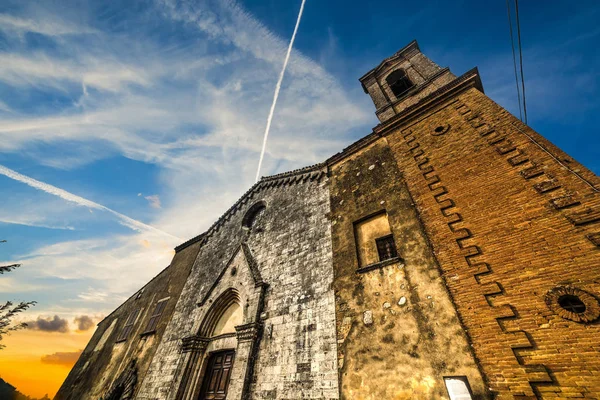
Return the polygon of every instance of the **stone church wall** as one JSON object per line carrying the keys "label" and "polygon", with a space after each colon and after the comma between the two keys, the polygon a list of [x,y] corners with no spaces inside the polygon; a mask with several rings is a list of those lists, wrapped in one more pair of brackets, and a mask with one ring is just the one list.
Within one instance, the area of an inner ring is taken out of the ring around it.
{"label": "stone church wall", "polygon": [[[263,280],[269,285],[264,296],[264,307],[261,317],[263,331],[255,361],[254,376],[250,389],[252,399],[290,399],[307,398],[338,399],[334,299],[331,285],[333,278],[331,260],[331,233],[328,219],[329,207],[329,194],[326,177],[319,180],[299,180],[260,190],[250,195],[239,211],[230,214],[225,222],[209,236],[203,244],[191,274],[178,303],[170,325],[157,352],[137,399],[174,399],[185,366],[180,349],[181,339],[198,333],[196,329],[205,310],[197,305],[214,284],[232,256],[245,240],[255,260]],[[258,201],[265,201],[266,209],[261,217],[259,229],[254,228],[249,232],[242,227],[242,220],[246,210]],[[230,382],[233,387],[238,383]]]}
{"label": "stone church wall", "polygon": [[[99,323],[90,341],[58,392],[55,399],[65,400],[97,399],[105,397],[123,371],[127,369],[132,360],[136,360],[137,376],[143,377],[148,369],[153,356],[161,339],[182,289],[190,271],[199,249],[200,244],[196,243],[177,253],[169,266]],[[168,297],[169,299],[153,334],[142,335],[157,301]],[[128,317],[135,310],[140,310],[132,330],[125,341],[117,342],[120,333]]]}
{"label": "stone church wall", "polygon": [[[600,179],[486,97],[476,68],[457,78],[425,57],[414,41],[361,78],[364,89],[373,97],[381,123],[368,135],[319,165],[262,179],[205,233],[180,246],[170,266],[98,325],[98,329],[57,395],[57,399],[82,399],[103,397],[135,359],[138,380],[134,398],[152,400],[187,400],[196,398],[206,359],[213,350],[237,349],[228,399],[340,399],[355,400],[448,399],[444,379],[468,379],[473,399],[509,399],[600,398]],[[224,336],[212,337],[207,327],[222,298],[241,303],[244,323]],[[405,69],[414,87],[393,101],[381,80],[398,68]],[[140,335],[157,300],[170,299],[154,335]],[[127,341],[114,343],[128,316],[136,309],[142,310]],[[267,206],[255,226],[244,227],[246,216],[261,200]],[[397,253],[390,252],[391,234]]]}
{"label": "stone church wall", "polygon": [[[336,297],[340,388],[343,399],[363,400],[372,399],[447,399],[444,376],[466,376],[477,399],[485,398],[486,389],[444,283],[440,275],[436,261],[423,230],[401,172],[387,144],[386,140],[382,139],[331,166],[331,196],[333,227],[333,262],[335,277],[334,285]],[[398,252],[398,259],[373,265],[360,265],[357,250],[356,222],[382,211],[386,213]]]}

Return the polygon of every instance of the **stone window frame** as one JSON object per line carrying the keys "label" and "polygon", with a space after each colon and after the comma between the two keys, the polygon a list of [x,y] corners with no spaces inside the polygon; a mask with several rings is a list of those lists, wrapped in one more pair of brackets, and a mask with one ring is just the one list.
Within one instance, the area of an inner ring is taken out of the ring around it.
{"label": "stone window frame", "polygon": [[[596,297],[590,293],[581,289],[568,285],[563,286],[558,286],[552,289],[546,294],[545,299],[547,306],[559,316],[564,319],[580,323],[590,323],[597,320],[600,316],[600,303]],[[585,311],[581,313],[576,313],[563,308],[559,303],[559,299],[564,296],[576,296],[586,307]]]}
{"label": "stone window frame", "polygon": [[384,208],[369,214],[354,221],[352,224],[354,243],[356,254],[358,266],[356,272],[361,273],[368,272],[372,270],[379,269],[392,264],[403,261],[402,260],[398,253],[398,248],[395,244],[397,256],[389,259],[368,264],[363,266],[360,262],[360,257],[357,239],[356,234],[356,226],[370,219],[379,215],[384,214],[388,217],[388,222],[390,229],[390,233],[381,237],[375,239],[375,240],[380,239],[384,237],[390,236],[395,237],[392,226],[389,222],[389,215],[386,208]]}

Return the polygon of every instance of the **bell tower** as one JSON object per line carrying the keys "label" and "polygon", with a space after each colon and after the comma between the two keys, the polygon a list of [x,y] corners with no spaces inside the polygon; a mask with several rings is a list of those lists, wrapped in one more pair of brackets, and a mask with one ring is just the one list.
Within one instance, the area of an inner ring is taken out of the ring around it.
{"label": "bell tower", "polygon": [[456,76],[451,73],[448,67],[442,68],[421,53],[417,41],[413,41],[405,47],[386,59],[378,66],[367,73],[359,79],[365,92],[371,96],[376,108],[376,114],[380,122],[384,122],[408,107],[416,103],[424,97],[454,80]]}

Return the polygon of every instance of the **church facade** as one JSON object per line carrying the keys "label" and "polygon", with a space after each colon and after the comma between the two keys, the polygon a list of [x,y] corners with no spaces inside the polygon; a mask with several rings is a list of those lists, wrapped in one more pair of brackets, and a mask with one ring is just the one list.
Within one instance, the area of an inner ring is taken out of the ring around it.
{"label": "church facade", "polygon": [[372,97],[380,123],[369,134],[321,164],[261,179],[204,233],[178,246],[171,264],[100,323],[94,335],[57,394],[56,399],[133,399],[162,400],[221,399],[346,399],[350,400],[451,399],[535,399],[600,398],[600,179],[484,95],[477,68],[458,77],[426,58],[414,41],[359,79],[366,93]]}

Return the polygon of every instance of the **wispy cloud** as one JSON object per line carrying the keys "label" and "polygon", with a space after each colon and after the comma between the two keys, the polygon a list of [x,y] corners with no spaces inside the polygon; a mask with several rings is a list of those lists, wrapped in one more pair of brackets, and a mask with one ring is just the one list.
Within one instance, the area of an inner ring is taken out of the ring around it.
{"label": "wispy cloud", "polygon": [[0,80],[19,86],[27,86],[33,84],[40,86],[50,86],[62,88],[64,82],[72,82],[81,83],[84,87],[95,88],[115,92],[130,84],[135,84],[146,86],[150,83],[144,70],[136,70],[112,60],[104,60],[93,57],[74,60],[60,60],[42,53],[34,53],[29,55],[7,54],[0,54],[0,63],[4,66],[0,71]]}
{"label": "wispy cloud", "polygon": [[83,350],[72,352],[57,352],[52,354],[41,356],[41,363],[60,365],[68,367],[72,367],[77,361]]}
{"label": "wispy cloud", "polygon": [[80,293],[76,296],[81,299],[87,302],[102,303],[106,303],[111,297],[109,293],[95,289],[91,287],[86,290]]}
{"label": "wispy cloud", "polygon": [[0,223],[20,225],[34,227],[44,228],[48,229],[67,230],[75,230],[75,228],[71,226],[65,225],[50,225],[36,222],[36,221],[20,219],[9,219],[0,217]]}
{"label": "wispy cloud", "polygon": [[167,233],[163,231],[126,216],[109,208],[51,185],[34,179],[21,174],[6,167],[0,165],[0,174],[12,179],[23,183],[34,188],[76,204],[82,206],[90,208],[109,212],[118,218],[121,224],[137,231],[150,231],[162,234],[176,240],[181,241],[181,239]]}
{"label": "wispy cloud", "polygon": [[[13,278],[15,285],[49,285],[55,289],[35,296],[40,303],[35,311],[68,319],[111,310],[171,262],[175,238],[162,234],[162,230],[184,238],[195,236],[213,223],[253,182],[273,93],[290,40],[276,35],[236,2],[225,0],[175,1],[157,0],[140,13],[125,3],[103,6],[102,19],[94,21],[94,28],[80,25],[88,19],[75,7],[63,16],[50,15],[54,33],[40,34],[53,45],[22,52],[23,40],[1,56],[5,69],[0,72],[0,82],[15,95],[0,98],[12,110],[0,115],[0,152],[19,159],[21,163],[61,169],[57,183],[81,174],[89,164],[110,158],[115,164],[125,159],[155,173],[151,187],[136,187],[133,193],[120,193],[117,185],[104,185],[101,190],[131,216],[147,212],[149,224],[144,224],[95,202],[16,172],[22,165],[11,160],[3,162],[15,170],[0,166],[0,173],[39,190],[39,204],[47,200],[44,192],[100,215],[109,211],[121,223],[138,231],[126,236],[104,228],[97,233],[98,216],[74,211],[75,207],[56,210],[57,204],[36,212],[34,204],[26,208],[34,217],[17,219],[50,226],[74,226],[78,236],[45,241],[11,257],[25,265]],[[278,99],[276,117],[272,121],[269,143],[265,150],[262,174],[270,174],[319,162],[354,140],[358,128],[368,131],[374,119],[363,95],[350,93],[318,63],[298,50],[292,50]],[[18,220],[10,215],[24,208],[16,195],[12,200],[5,220]],[[43,29],[19,22],[9,29],[22,31]],[[139,191],[156,207],[152,210],[140,206]],[[31,104],[28,95],[40,93],[47,102]],[[157,27],[168,29],[174,37],[156,35]],[[45,22],[44,8],[32,13]],[[123,29],[118,19],[123,18],[133,29]],[[85,184],[94,187],[92,178]],[[70,235],[66,230],[56,234]]]}
{"label": "wispy cloud", "polygon": [[28,19],[6,14],[0,14],[0,31],[22,34],[28,32],[32,32],[53,37],[57,36],[77,34],[77,35],[95,33],[98,32],[94,29],[79,26],[74,24],[66,23],[63,21],[55,21],[51,19],[39,20]]}
{"label": "wispy cloud", "polygon": [[[54,301],[68,302],[71,309],[79,305],[102,308],[96,312],[104,312],[106,307],[118,304],[154,276],[159,271],[168,265],[173,255],[173,248],[163,235],[143,233],[131,236],[120,236],[110,235],[110,237],[65,241],[39,247],[32,251],[9,260],[0,260],[0,263],[11,263],[18,260],[23,266],[11,277],[12,283],[19,288],[33,285],[53,287],[52,291],[40,290],[34,298],[40,303],[35,312],[57,312]],[[59,314],[65,314],[64,309]],[[43,298],[51,300],[45,302]]]}
{"label": "wispy cloud", "polygon": [[143,197],[149,202],[149,203],[152,208],[159,209],[161,208],[161,201],[159,196],[155,194],[156,195],[151,195]]}
{"label": "wispy cloud", "polygon": [[0,293],[7,294],[19,293],[32,292],[37,292],[41,290],[48,289],[44,285],[34,284],[19,279],[15,276],[3,276],[0,280]]}

